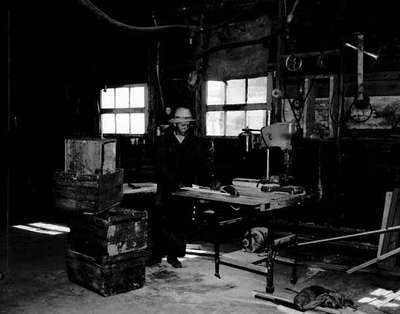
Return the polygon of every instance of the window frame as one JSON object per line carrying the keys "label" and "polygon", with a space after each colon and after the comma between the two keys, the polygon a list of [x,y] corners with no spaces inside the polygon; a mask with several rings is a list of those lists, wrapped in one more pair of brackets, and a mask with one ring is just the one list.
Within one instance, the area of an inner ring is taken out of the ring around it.
{"label": "window frame", "polygon": [[[207,112],[218,111],[224,113],[224,123],[223,127],[224,131],[224,134],[226,134],[226,117],[228,111],[244,111],[245,115],[244,119],[247,121],[247,111],[260,110],[266,110],[266,119],[265,123],[267,123],[269,111],[271,110],[272,106],[273,72],[267,72],[269,73],[259,75],[255,75],[243,77],[234,77],[224,80],[220,80],[220,82],[224,82],[224,100],[225,104],[215,104],[207,105],[208,92],[207,83],[209,81],[219,81],[217,80],[205,80],[205,89],[203,104],[205,109],[204,112],[204,133],[206,137],[213,138],[219,138],[232,139],[237,138],[237,136],[227,135],[207,135]],[[258,77],[267,77],[267,82],[266,86],[267,90],[266,101],[265,103],[247,103],[248,91],[248,79],[260,78]],[[226,104],[227,81],[237,79],[245,79],[245,99],[246,103],[240,104]]]}
{"label": "window frame", "polygon": [[[101,93],[103,89],[99,90],[100,98],[100,114],[99,112],[100,120],[100,129],[102,132],[102,118],[101,118],[103,114],[114,114],[114,118],[115,128],[117,123],[116,118],[116,114],[125,113],[144,113],[144,133],[105,133],[101,132],[102,136],[107,137],[113,136],[128,137],[143,137],[147,135],[148,131],[148,127],[149,121],[148,122],[149,112],[149,87],[147,83],[132,83],[134,84],[114,85],[109,85],[104,88],[107,89],[114,89],[114,107],[116,103],[116,96],[115,89],[121,88],[144,87],[144,107],[140,108],[101,108]],[[131,125],[131,119],[129,119],[129,129]]]}

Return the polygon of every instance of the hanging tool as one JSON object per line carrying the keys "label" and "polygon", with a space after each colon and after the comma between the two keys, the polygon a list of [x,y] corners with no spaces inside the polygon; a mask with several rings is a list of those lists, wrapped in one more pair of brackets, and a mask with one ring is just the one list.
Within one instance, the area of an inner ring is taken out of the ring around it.
{"label": "hanging tool", "polygon": [[373,111],[368,95],[366,95],[364,85],[364,35],[359,33],[357,35],[358,40],[357,57],[357,92],[354,100],[349,109],[349,117],[355,122],[360,123],[365,122],[371,118]]}

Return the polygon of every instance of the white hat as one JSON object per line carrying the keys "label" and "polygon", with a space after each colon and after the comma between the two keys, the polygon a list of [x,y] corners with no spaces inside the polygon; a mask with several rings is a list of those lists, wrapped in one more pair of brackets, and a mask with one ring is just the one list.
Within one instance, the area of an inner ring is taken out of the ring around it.
{"label": "white hat", "polygon": [[175,110],[174,118],[170,119],[169,122],[172,123],[193,122],[196,119],[193,119],[192,115],[189,109],[184,107],[180,107]]}

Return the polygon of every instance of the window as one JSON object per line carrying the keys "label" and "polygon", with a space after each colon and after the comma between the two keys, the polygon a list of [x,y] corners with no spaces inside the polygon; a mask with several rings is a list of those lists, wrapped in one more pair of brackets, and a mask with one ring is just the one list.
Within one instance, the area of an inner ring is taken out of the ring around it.
{"label": "window", "polygon": [[147,118],[147,84],[136,84],[134,85],[130,85],[103,89],[101,92],[101,125],[103,134],[118,134],[141,135],[146,132]]}
{"label": "window", "polygon": [[206,116],[206,135],[211,136],[236,136],[243,131],[241,130],[246,127],[259,130],[266,124],[267,112],[267,107],[271,100],[270,93],[272,81],[269,76],[261,76],[263,77],[235,79],[229,80],[225,82],[221,81],[207,81]]}

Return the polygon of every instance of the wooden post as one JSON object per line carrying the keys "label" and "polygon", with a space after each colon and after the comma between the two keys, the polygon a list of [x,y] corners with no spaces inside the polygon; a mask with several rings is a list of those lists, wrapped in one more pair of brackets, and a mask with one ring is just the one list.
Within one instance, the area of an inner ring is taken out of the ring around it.
{"label": "wooden post", "polygon": [[364,56],[364,37],[361,33],[357,35],[358,39],[357,62],[357,86],[358,90],[357,93],[357,97],[359,100],[363,100],[364,94],[364,64],[363,60]]}
{"label": "wooden post", "polygon": [[[282,62],[281,58],[285,48],[286,26],[284,2],[283,0],[279,0],[278,7],[278,28],[281,33],[277,37],[277,46],[276,63],[275,88],[281,90],[282,74]],[[277,122],[281,122],[283,115],[283,103],[281,97],[273,98],[273,110],[272,123]]]}
{"label": "wooden post", "polygon": [[314,109],[314,97],[315,97],[314,93],[312,89],[311,79],[306,77],[304,87],[304,95],[307,95],[307,99],[305,100],[303,112],[303,136],[306,138],[310,136],[312,132],[312,130],[314,123],[315,118]]}
{"label": "wooden post", "polygon": [[338,93],[339,89],[338,84],[338,80],[336,75],[331,75],[329,79],[329,109],[328,107],[329,113],[328,117],[329,129],[329,136],[332,137],[336,137],[337,135],[337,125],[339,120],[338,115],[339,108],[338,107],[339,103],[338,102]]}
{"label": "wooden post", "polygon": [[[207,87],[206,81],[207,77],[205,72],[207,59],[207,55],[205,55],[196,61],[196,65],[197,77],[198,83],[196,84],[195,97],[195,113],[197,121],[197,124],[199,128],[199,132],[201,136],[206,136],[206,124],[207,102]],[[200,50],[206,49],[206,43],[204,31],[199,34],[199,46]],[[200,21],[201,27],[203,27],[204,16],[201,14]]]}

